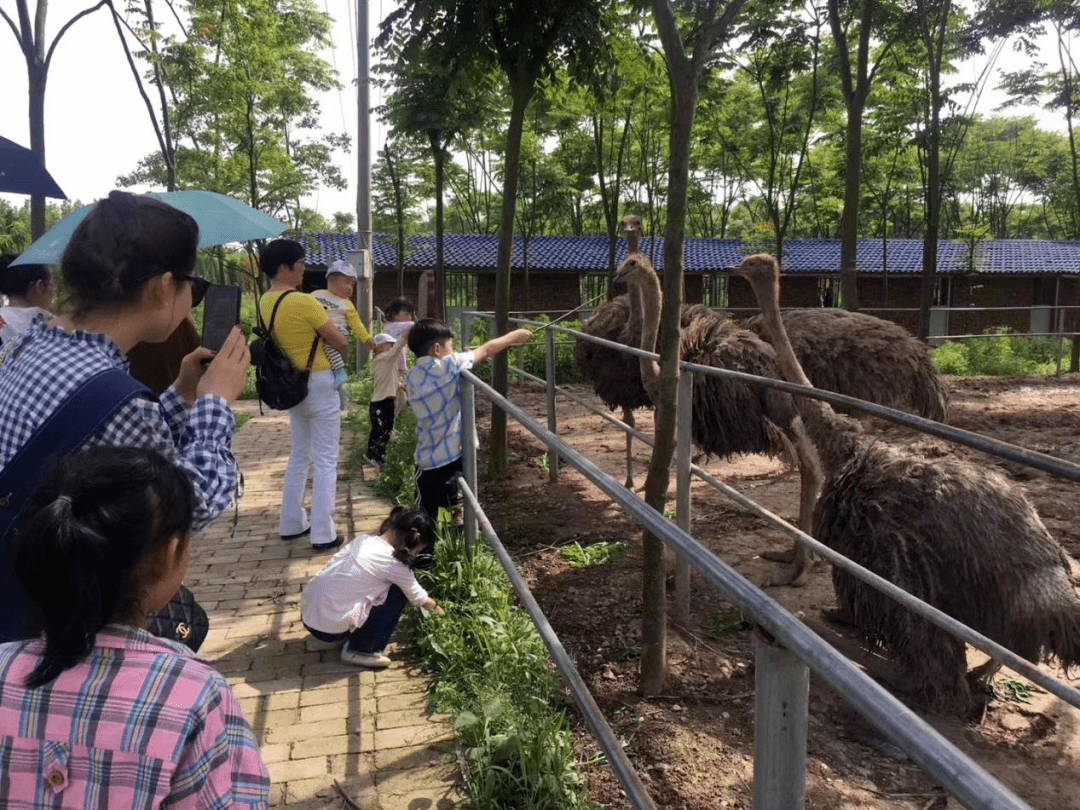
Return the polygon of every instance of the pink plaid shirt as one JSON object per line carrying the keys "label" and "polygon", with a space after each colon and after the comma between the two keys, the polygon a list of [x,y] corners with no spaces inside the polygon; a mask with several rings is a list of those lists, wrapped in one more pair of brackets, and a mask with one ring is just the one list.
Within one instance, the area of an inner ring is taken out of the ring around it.
{"label": "pink plaid shirt", "polygon": [[45,643],[40,640],[0,644],[0,806],[12,810],[116,808],[267,808],[270,782],[250,725],[224,679],[209,665],[195,658],[183,647],[129,626],[111,625],[99,632],[89,657],[38,689],[27,689],[23,682],[41,658]]}

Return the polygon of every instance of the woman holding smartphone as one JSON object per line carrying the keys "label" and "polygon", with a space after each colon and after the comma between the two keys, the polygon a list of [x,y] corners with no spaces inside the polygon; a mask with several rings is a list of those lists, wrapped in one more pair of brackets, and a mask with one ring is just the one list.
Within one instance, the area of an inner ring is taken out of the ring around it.
{"label": "woman holding smartphone", "polygon": [[[162,342],[172,333],[204,294],[207,283],[194,275],[199,226],[190,216],[152,198],[114,191],[98,203],[75,230],[60,262],[69,302],[64,313],[48,322],[39,321],[4,347],[0,368],[0,468],[5,467],[87,380],[108,369],[127,369],[126,353],[139,342]],[[230,447],[235,422],[229,405],[246,385],[249,354],[244,336],[236,328],[218,353],[199,348],[185,357],[175,383],[156,399],[138,396],[127,399],[90,437],[86,444],[151,448],[188,472],[196,493],[193,526],[197,531],[227,508],[237,491],[238,469]],[[28,600],[5,589],[0,595],[0,641],[25,638]],[[0,567],[10,568],[10,554],[0,554]],[[13,573],[0,571],[0,579],[14,581]]]}

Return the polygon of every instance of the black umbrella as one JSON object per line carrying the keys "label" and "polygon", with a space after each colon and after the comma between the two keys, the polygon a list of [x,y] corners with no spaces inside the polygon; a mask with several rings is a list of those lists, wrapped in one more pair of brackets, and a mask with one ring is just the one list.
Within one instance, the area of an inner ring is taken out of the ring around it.
{"label": "black umbrella", "polygon": [[30,150],[0,136],[0,192],[7,192],[32,195],[39,194],[48,197],[66,199],[66,196],[52,177]]}

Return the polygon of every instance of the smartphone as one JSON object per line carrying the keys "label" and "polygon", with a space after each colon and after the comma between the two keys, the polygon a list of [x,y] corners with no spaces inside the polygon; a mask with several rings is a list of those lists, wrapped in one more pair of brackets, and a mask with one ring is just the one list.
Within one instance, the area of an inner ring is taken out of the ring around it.
{"label": "smartphone", "polygon": [[216,351],[220,349],[231,331],[240,322],[241,287],[233,285],[209,285],[205,296],[203,326],[201,343],[203,347]]}

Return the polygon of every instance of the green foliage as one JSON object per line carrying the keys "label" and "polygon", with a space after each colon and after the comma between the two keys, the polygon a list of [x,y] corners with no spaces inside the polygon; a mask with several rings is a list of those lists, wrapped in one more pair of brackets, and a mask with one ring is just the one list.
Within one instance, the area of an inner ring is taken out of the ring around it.
{"label": "green foliage", "polygon": [[[292,220],[298,227],[308,219],[298,202],[321,183],[343,189],[345,182],[332,160],[333,150],[348,150],[347,135],[319,135],[318,93],[338,86],[334,72],[320,54],[329,44],[330,18],[314,0],[188,0],[183,34],[163,36],[149,26],[148,5],[136,4],[128,12],[147,38],[155,40],[156,48],[138,53],[159,71],[166,88],[177,184],[181,188],[201,188],[230,194],[269,214]],[[165,186],[167,174],[165,157],[159,151],[144,157],[134,171],[118,180],[123,185],[144,184]]]}
{"label": "green foliage", "polygon": [[402,623],[433,676],[432,709],[451,714],[468,763],[465,787],[467,806],[476,810],[527,809],[534,810],[569,810],[586,807],[564,710],[566,703],[558,680],[548,661],[546,649],[527,614],[516,606],[506,576],[493,553],[481,542],[467,553],[462,531],[450,528],[439,537],[434,568],[420,575],[446,612],[445,616],[411,614]]}
{"label": "green foliage", "polygon": [[[963,341],[948,342],[932,350],[931,355],[936,368],[943,374],[963,376],[1046,376],[1056,373],[1059,344],[1057,339],[1046,337],[1020,337],[1010,335],[1004,327],[986,333],[992,337],[969,338]],[[1071,342],[1067,339],[1061,347],[1064,359],[1069,357]]]}
{"label": "green foliage", "polygon": [[730,634],[747,630],[752,627],[752,623],[746,619],[742,611],[736,609],[712,614],[707,618],[705,629],[707,637],[714,640],[718,640]]}
{"label": "green foliage", "polygon": [[1010,701],[1015,702],[1028,703],[1033,695],[1037,693],[1045,693],[1043,689],[1027,682],[1013,679],[1007,679],[997,684],[1003,694],[1004,699]]}
{"label": "green foliage", "polygon": [[601,542],[585,546],[575,541],[573,545],[560,547],[559,554],[568,560],[572,569],[579,569],[593,566],[615,564],[626,549],[626,543],[620,542]]}
{"label": "green foliage", "polygon": [[235,430],[237,431],[252,418],[250,414],[240,413],[234,413]]}

